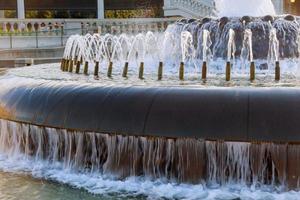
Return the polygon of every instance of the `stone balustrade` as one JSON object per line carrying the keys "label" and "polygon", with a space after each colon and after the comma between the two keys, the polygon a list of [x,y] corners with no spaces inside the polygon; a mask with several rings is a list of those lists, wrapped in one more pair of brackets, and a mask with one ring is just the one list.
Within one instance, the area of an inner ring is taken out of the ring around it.
{"label": "stone balustrade", "polygon": [[37,32],[50,35],[53,34],[60,34],[60,32],[67,31],[71,34],[71,33],[84,34],[87,32],[112,33],[117,34],[126,33],[133,34],[141,32],[151,31],[156,32],[163,32],[169,24],[174,22],[177,18],[165,18],[161,19],[157,18],[147,18],[145,19],[106,19],[102,20],[92,19],[26,19],[22,20],[14,19],[0,19],[0,33],[5,34],[32,33]]}
{"label": "stone balustrade", "polygon": [[69,36],[75,34],[97,33],[104,34],[108,33],[117,34],[125,33],[130,34],[135,34],[148,31],[159,32],[164,32],[168,25],[175,22],[178,18],[165,18],[161,19],[157,18],[148,18],[144,19],[107,19],[103,20],[93,19],[26,19],[22,20],[14,19],[0,19],[0,49],[32,48],[53,47],[64,46]]}

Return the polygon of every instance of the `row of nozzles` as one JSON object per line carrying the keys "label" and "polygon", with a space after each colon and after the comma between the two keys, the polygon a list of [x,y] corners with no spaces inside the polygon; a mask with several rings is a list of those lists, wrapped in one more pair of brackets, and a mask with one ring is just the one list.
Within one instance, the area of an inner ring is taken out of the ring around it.
{"label": "row of nozzles", "polygon": [[[74,70],[74,65],[75,67],[75,73],[79,74],[80,70],[80,68],[83,63],[82,59],[80,60],[79,61],[76,57],[75,60],[69,59],[62,59],[61,64],[61,70],[64,71],[73,72]],[[139,69],[139,79],[144,79],[144,62],[140,62]],[[128,75],[129,62],[125,62],[122,74],[122,77],[126,78]],[[158,75],[158,80],[162,80],[163,72],[163,62],[159,62]],[[107,77],[112,77],[113,66],[113,62],[109,62],[107,73]],[[99,76],[99,62],[95,62],[94,71],[94,76]],[[84,66],[83,73],[86,75],[88,75],[89,62],[85,61]]]}
{"label": "row of nozzles", "polygon": [[[75,73],[79,74],[80,70],[80,68],[83,63],[82,59],[78,60],[76,56],[75,60],[69,59],[62,59],[61,64],[61,70],[64,71],[73,72],[74,70],[74,65],[75,67]],[[231,79],[231,69],[232,65],[231,62],[227,61],[226,63],[226,67],[225,76],[226,81],[230,81]],[[250,62],[250,81],[254,81],[255,79],[255,71],[256,67],[254,61]],[[279,81],[280,79],[280,65],[279,61],[276,61],[275,66],[275,81]],[[179,80],[184,80],[184,73],[185,63],[181,61],[179,68]],[[207,67],[207,62],[204,61],[202,65],[202,80],[206,80],[207,78],[207,71],[208,65]],[[164,66],[163,62],[159,62],[158,71],[158,75],[157,73],[158,80],[162,80],[163,76],[163,66]],[[139,79],[144,79],[144,62],[140,62],[139,71]],[[126,78],[128,75],[128,71],[129,63],[125,62],[122,74],[122,77]],[[113,62],[109,62],[107,73],[108,78],[112,77],[113,66]],[[94,76],[99,76],[99,62],[95,62],[94,71]],[[85,75],[88,75],[89,62],[86,61],[84,64],[84,69],[83,71]]]}

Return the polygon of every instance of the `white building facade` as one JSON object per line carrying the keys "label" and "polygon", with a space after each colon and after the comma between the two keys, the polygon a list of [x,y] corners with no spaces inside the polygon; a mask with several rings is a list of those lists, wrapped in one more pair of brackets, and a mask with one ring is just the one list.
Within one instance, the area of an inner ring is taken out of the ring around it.
{"label": "white building facade", "polygon": [[[164,0],[164,5],[163,9],[164,11],[164,15],[167,17],[173,16],[192,17],[201,17],[213,15],[215,6],[214,4],[214,0]],[[17,15],[19,19],[24,19],[25,17],[25,6],[24,1],[26,0],[16,0],[17,2]],[[104,5],[104,0],[97,0],[97,18],[100,19],[104,19],[105,8]],[[277,12],[277,14],[283,14],[284,12],[284,0],[272,0],[274,5]],[[0,18],[5,16],[4,15],[4,11],[0,12]]]}
{"label": "white building facade", "polygon": [[[175,16],[181,16],[189,18],[190,17],[203,17],[213,15],[215,7],[214,0],[164,0],[164,14],[166,17]],[[284,12],[284,0],[272,0],[273,3],[277,14],[283,14]]]}

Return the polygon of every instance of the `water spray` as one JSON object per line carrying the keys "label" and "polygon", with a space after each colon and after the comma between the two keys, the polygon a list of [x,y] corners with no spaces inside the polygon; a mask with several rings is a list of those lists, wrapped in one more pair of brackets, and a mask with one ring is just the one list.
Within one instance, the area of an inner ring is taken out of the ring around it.
{"label": "water spray", "polygon": [[202,78],[204,81],[207,77],[207,63],[209,59],[211,53],[210,51],[210,47],[212,43],[211,40],[210,36],[210,32],[209,31],[205,29],[204,31],[203,29],[203,47],[202,51],[203,55],[202,54],[203,59],[201,60],[203,60],[202,67]]}
{"label": "water spray", "polygon": [[277,38],[277,33],[276,29],[272,27],[270,31],[269,40],[269,48],[268,57],[268,61],[270,64],[271,65],[275,63],[275,81],[279,81],[280,79],[280,71],[279,54],[279,42]]}
{"label": "water spray", "polygon": [[[246,66],[250,60],[250,63],[253,62],[253,57],[252,40],[252,33],[251,29],[245,29],[244,34],[244,38],[243,38],[241,54],[242,70],[242,74],[246,73],[245,72]],[[253,67],[253,64],[250,64],[250,66],[252,65]]]}
{"label": "water spray", "polygon": [[181,50],[182,56],[181,54],[182,60],[180,63],[179,72],[179,78],[180,80],[184,80],[184,66],[185,68],[184,62],[191,58],[194,52],[193,49],[193,38],[192,34],[188,31],[185,31],[181,32]]}

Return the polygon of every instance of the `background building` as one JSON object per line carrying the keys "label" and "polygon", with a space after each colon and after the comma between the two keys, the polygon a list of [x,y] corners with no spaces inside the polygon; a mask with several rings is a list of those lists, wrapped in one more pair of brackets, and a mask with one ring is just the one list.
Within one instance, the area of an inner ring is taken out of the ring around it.
{"label": "background building", "polygon": [[[13,18],[17,17],[21,19],[26,18],[96,18],[100,19],[107,18],[123,18],[146,17],[166,17],[173,16],[196,17],[211,15],[214,9],[214,0],[131,0],[71,0],[8,0],[0,0],[0,17]],[[300,15],[300,0],[272,0],[278,13],[280,14],[287,13],[291,13],[296,15]]]}

